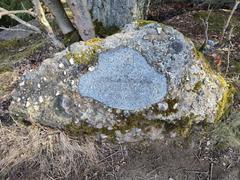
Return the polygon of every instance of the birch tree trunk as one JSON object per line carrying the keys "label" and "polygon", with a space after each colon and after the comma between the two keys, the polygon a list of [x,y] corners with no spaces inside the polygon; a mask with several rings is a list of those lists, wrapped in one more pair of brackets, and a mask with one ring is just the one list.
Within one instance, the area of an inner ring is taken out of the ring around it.
{"label": "birch tree trunk", "polygon": [[60,0],[43,0],[44,4],[49,8],[51,12],[54,16],[59,27],[64,35],[65,35],[75,30],[75,29],[72,24],[67,15]]}
{"label": "birch tree trunk", "polygon": [[95,33],[93,23],[89,12],[87,7],[87,3],[86,0],[67,0],[67,2],[70,8],[73,13],[75,23],[77,27],[77,29],[80,35],[83,40],[88,40],[95,37]]}
{"label": "birch tree trunk", "polygon": [[37,17],[37,18],[39,22],[43,27],[47,33],[49,38],[50,38],[51,42],[57,47],[59,48],[63,48],[64,46],[56,37],[47,19],[46,18],[44,11],[39,0],[32,0],[32,2],[34,6]]}

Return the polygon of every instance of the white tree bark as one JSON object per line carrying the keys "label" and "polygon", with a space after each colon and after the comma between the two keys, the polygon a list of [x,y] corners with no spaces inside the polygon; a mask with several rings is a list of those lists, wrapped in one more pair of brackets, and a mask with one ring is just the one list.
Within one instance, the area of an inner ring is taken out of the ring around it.
{"label": "white tree bark", "polygon": [[72,24],[67,15],[60,0],[43,0],[44,4],[49,8],[51,12],[54,16],[59,27],[64,35],[69,33],[75,30],[75,29]]}
{"label": "white tree bark", "polygon": [[72,11],[74,16],[74,20],[80,35],[83,40],[88,40],[95,37],[95,33],[93,23],[89,12],[87,7],[87,3],[86,0],[67,0],[67,2],[69,6]]}

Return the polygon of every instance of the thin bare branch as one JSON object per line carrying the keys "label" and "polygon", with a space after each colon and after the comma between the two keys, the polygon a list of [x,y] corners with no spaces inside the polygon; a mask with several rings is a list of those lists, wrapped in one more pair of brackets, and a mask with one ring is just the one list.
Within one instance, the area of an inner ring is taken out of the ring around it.
{"label": "thin bare branch", "polygon": [[35,13],[30,10],[32,9],[29,10],[20,10],[8,11],[4,11],[0,12],[0,18],[3,16],[11,14],[18,14],[23,13],[28,14],[34,17],[37,15]]}
{"label": "thin bare branch", "polygon": [[222,36],[221,37],[220,42],[221,44],[223,40],[228,27],[229,27],[230,22],[234,13],[237,9],[239,4],[240,4],[240,0],[236,0],[235,3],[235,4],[226,22],[223,28]]}
{"label": "thin bare branch", "polygon": [[[38,33],[41,33],[41,30],[37,27],[33,25],[32,25],[29,23],[21,19],[15,15],[13,14],[5,14],[7,15],[21,24],[22,24],[35,31]],[[3,12],[9,12],[9,11],[1,7],[0,6],[0,11]]]}
{"label": "thin bare branch", "polygon": [[18,28],[12,28],[0,27],[1,30],[14,31],[20,31],[27,32],[36,33],[38,32],[30,30]]}
{"label": "thin bare branch", "polygon": [[231,40],[234,28],[234,26],[232,26],[230,30],[228,38],[229,44],[228,48],[227,61],[227,66],[225,74],[226,77],[229,71],[230,61],[230,57],[232,48],[232,44]]}
{"label": "thin bare branch", "polygon": [[204,31],[204,35],[205,39],[203,44],[200,49],[201,50],[203,50],[206,46],[208,42],[209,38],[208,37],[209,23],[209,19],[212,12],[212,9],[210,9],[210,4],[208,7],[208,15],[206,19],[201,18],[202,23],[203,21]]}

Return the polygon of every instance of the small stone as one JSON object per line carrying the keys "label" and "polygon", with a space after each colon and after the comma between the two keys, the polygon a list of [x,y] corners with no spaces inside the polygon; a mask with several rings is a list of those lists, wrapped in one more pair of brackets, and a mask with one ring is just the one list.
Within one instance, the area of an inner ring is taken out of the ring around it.
{"label": "small stone", "polygon": [[39,102],[42,103],[44,101],[42,96],[39,96]]}
{"label": "small stone", "polygon": [[37,87],[40,88],[41,88],[41,86],[38,82]]}
{"label": "small stone", "polygon": [[20,102],[21,100],[21,98],[17,98],[17,102]]}
{"label": "small stone", "polygon": [[88,68],[88,72],[89,70],[90,72],[95,70],[95,67],[92,66]]}
{"label": "small stone", "polygon": [[159,103],[158,106],[160,111],[166,111],[168,108],[168,104],[166,103]]}
{"label": "small stone", "polygon": [[118,108],[116,111],[117,114],[120,114],[121,112],[120,108],[119,110]]}
{"label": "small stone", "polygon": [[59,68],[63,69],[65,67],[63,63],[60,63],[59,66]]}
{"label": "small stone", "polygon": [[171,138],[175,138],[177,135],[177,133],[175,132],[171,132],[170,135]]}
{"label": "small stone", "polygon": [[114,127],[110,126],[106,128],[109,130],[113,130],[113,128]]}
{"label": "small stone", "polygon": [[178,105],[178,103],[176,103],[175,105],[174,103],[173,109],[177,109]]}
{"label": "small stone", "polygon": [[76,64],[74,63],[74,59],[72,58],[70,58],[69,61],[71,65],[72,65]]}
{"label": "small stone", "polygon": [[34,108],[37,112],[39,110],[39,106],[35,105],[34,104]]}
{"label": "small stone", "polygon": [[60,91],[57,91],[55,95],[57,96],[60,95]]}
{"label": "small stone", "polygon": [[160,28],[159,26],[157,29],[158,34],[161,34],[162,30],[161,26]]}
{"label": "small stone", "polygon": [[24,86],[25,85],[25,81],[21,81],[23,82],[19,83],[19,86]]}
{"label": "small stone", "polygon": [[26,103],[26,107],[29,107],[30,106],[30,102],[28,100]]}
{"label": "small stone", "polygon": [[100,123],[98,124],[97,124],[96,128],[99,129],[100,129],[104,126]]}
{"label": "small stone", "polygon": [[78,120],[77,118],[74,122],[77,124],[80,122],[79,118]]}
{"label": "small stone", "polygon": [[65,71],[62,73],[65,75],[67,75],[67,72]]}
{"label": "small stone", "polygon": [[101,139],[107,139],[108,136],[104,134],[100,134]]}

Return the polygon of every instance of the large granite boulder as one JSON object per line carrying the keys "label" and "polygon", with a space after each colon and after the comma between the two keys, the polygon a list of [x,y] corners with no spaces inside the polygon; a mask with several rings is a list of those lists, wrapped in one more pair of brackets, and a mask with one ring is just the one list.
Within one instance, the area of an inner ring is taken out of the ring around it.
{"label": "large granite boulder", "polygon": [[45,60],[40,67],[24,74],[19,85],[13,92],[13,100],[10,107],[10,111],[13,116],[32,122],[36,122],[48,126],[62,128],[77,135],[82,134],[98,134],[102,137],[115,137],[121,141],[133,141],[145,138],[158,139],[163,137],[164,132],[171,131],[185,133],[193,123],[206,122],[212,123],[220,119],[228,107],[232,96],[232,89],[220,75],[211,70],[203,56],[196,51],[192,42],[175,29],[155,22],[138,21],[126,26],[121,32],[104,39],[95,39],[85,42],[79,42],[72,45],[67,49],[57,54],[53,58]]}

